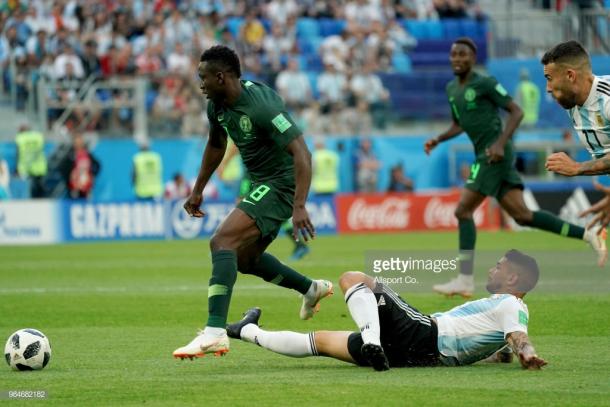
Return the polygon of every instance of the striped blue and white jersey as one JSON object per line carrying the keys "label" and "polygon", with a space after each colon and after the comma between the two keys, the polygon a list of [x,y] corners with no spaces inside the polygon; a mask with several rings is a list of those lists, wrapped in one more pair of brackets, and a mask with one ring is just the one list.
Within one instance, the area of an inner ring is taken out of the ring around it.
{"label": "striped blue and white jersey", "polygon": [[495,294],[490,297],[465,303],[446,312],[438,313],[431,315],[436,319],[438,327],[438,347],[443,363],[450,365],[467,365],[484,359],[507,346],[506,337],[511,332],[522,332],[527,333],[527,328],[529,316],[527,307],[522,300],[510,294]]}
{"label": "striped blue and white jersey", "polygon": [[582,107],[577,105],[572,108],[567,110],[568,114],[581,141],[593,157],[598,158],[606,154],[610,153],[610,76],[595,76],[590,93]]}

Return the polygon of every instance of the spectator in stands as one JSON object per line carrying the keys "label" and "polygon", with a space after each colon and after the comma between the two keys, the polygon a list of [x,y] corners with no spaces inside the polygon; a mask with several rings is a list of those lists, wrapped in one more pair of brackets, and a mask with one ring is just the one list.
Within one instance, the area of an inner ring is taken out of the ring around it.
{"label": "spectator in stands", "polygon": [[54,33],[56,28],[55,22],[39,12],[39,8],[34,6],[30,6],[26,12],[25,23],[29,26],[30,32],[38,34],[41,31],[48,33]]}
{"label": "spectator in stands", "polygon": [[540,91],[537,85],[530,80],[529,72],[527,68],[523,68],[520,73],[520,80],[515,93],[515,102],[522,108],[524,115],[523,119],[521,123],[521,127],[534,127],[537,123],[539,118],[540,98]]}
{"label": "spectator in stands", "polygon": [[185,100],[180,96],[183,89],[183,82],[176,80],[166,80],[162,82],[159,93],[154,102],[152,113],[152,118],[159,126],[167,132],[177,132],[180,128],[182,116],[181,108],[180,104],[184,102],[185,111],[188,100]]}
{"label": "spectator in stands", "polygon": [[451,18],[468,18],[467,7],[466,3],[462,0],[434,0],[434,6],[438,15],[440,19]]}
{"label": "spectator in stands", "polygon": [[299,9],[297,3],[293,0],[271,0],[264,8],[264,13],[266,18],[272,21],[274,25],[278,25],[281,27],[285,26],[287,21],[290,17],[298,15]]}
{"label": "spectator in stands", "polygon": [[344,11],[348,26],[348,30],[353,33],[362,32],[360,33],[367,34],[370,32],[372,23],[382,21],[382,14],[378,2],[373,2],[369,0],[349,0],[345,6]]}
{"label": "spectator in stands", "polygon": [[320,46],[320,54],[324,65],[333,65],[339,70],[344,71],[347,65],[347,60],[350,55],[350,46],[348,42],[350,37],[348,30],[343,30],[340,35],[332,35],[325,38]]}
{"label": "spectator in stands", "polygon": [[55,75],[57,78],[61,78],[67,75],[67,66],[71,65],[72,69],[72,73],[76,78],[81,79],[85,77],[85,73],[83,65],[81,60],[78,55],[77,56],[73,48],[70,44],[66,44],[63,48],[60,54],[55,58],[54,67]]}
{"label": "spectator in stands", "polygon": [[163,195],[162,168],[162,160],[159,154],[150,150],[148,144],[142,144],[139,152],[133,157],[133,172],[132,179],[136,197],[140,200],[147,200],[158,199]]}
{"label": "spectator in stands", "polygon": [[73,142],[72,146],[58,167],[64,178],[68,192],[68,196],[72,199],[88,199],[93,189],[95,178],[99,172],[101,167],[99,162],[96,158],[89,150],[81,133],[75,133],[73,136]]}
{"label": "spectator in stands", "polygon": [[299,70],[299,63],[297,59],[292,58],[288,62],[286,70],[283,71],[277,76],[275,85],[278,92],[283,99],[290,110],[298,112],[311,102],[312,95],[310,83],[308,76],[303,72]]}
{"label": "spectator in stands", "polygon": [[263,49],[265,53],[269,67],[272,72],[280,72],[282,65],[282,61],[286,59],[290,53],[295,49],[295,39],[285,34],[281,25],[275,24],[272,28],[271,33],[265,36],[263,43]]}
{"label": "spectator in stands", "polygon": [[379,77],[374,72],[374,67],[373,63],[366,64],[361,73],[356,73],[353,77],[349,85],[351,90],[358,101],[365,102],[372,116],[374,126],[380,129],[385,129],[387,120],[387,113],[389,105],[389,91],[383,85]]}
{"label": "spectator in stands", "polygon": [[[348,41],[349,49],[349,56],[347,60],[347,66],[351,69],[355,70],[359,70],[369,61],[369,57],[372,53],[369,49],[367,42],[367,36],[361,31],[357,31],[352,35]],[[338,65],[337,69],[344,71],[346,69],[341,69]]]}
{"label": "spectator in stands", "polygon": [[247,53],[258,53],[262,50],[263,42],[265,35],[265,29],[261,22],[257,19],[256,12],[253,8],[247,11],[245,20],[241,28],[240,37],[244,44]]}
{"label": "spectator in stands", "polygon": [[366,63],[375,63],[380,70],[386,71],[392,67],[392,57],[397,44],[389,37],[389,32],[386,26],[385,26],[380,23],[376,23],[372,25],[371,34],[367,36],[366,43]]}
{"label": "spectator in stands", "polygon": [[181,133],[183,137],[204,136],[207,132],[207,120],[205,120],[205,113],[206,109],[202,106],[200,94],[187,88],[186,87],[187,98],[186,105],[184,109],[184,114],[182,118]]}
{"label": "spectator in stands", "polygon": [[191,193],[191,187],[186,181],[184,177],[181,173],[175,173],[171,180],[166,183],[164,197],[169,200],[186,199]]}
{"label": "spectator in stands", "polygon": [[416,47],[418,42],[416,38],[411,35],[397,20],[390,20],[385,27],[387,31],[388,36],[394,43],[395,49],[400,50],[406,53],[410,52],[414,48]]}
{"label": "spectator in stands", "polygon": [[42,198],[46,197],[46,189],[44,184],[44,180],[48,170],[47,160],[44,149],[45,145],[44,137],[41,132],[31,130],[28,124],[22,124],[19,129],[15,139],[17,155],[17,172],[20,178],[30,182],[30,198]]}
{"label": "spectator in stands", "polygon": [[[193,26],[187,21],[184,15],[184,9],[180,7],[176,9],[171,13],[171,17],[166,20],[163,27],[165,52],[167,53],[174,48],[176,44],[180,43],[189,48],[192,43],[194,33]],[[190,52],[190,49],[185,49],[186,52]]]}
{"label": "spectator in stands", "polygon": [[308,17],[319,19],[324,18],[334,18],[342,13],[340,11],[342,4],[339,2],[331,2],[324,0],[306,0],[304,1],[300,1],[300,4],[303,11],[303,16]]}
{"label": "spectator in stands", "polygon": [[144,52],[136,57],[135,62],[136,67],[138,75],[152,75],[160,71],[163,65],[162,61],[158,54],[157,48],[153,47],[147,47]]}
{"label": "spectator in stands", "polygon": [[372,150],[372,142],[368,139],[361,140],[359,149],[356,154],[356,171],[357,191],[364,193],[372,193],[377,191],[378,172],[380,168],[380,163],[376,157]]}
{"label": "spectator in stands", "polygon": [[172,51],[169,55],[167,59],[167,68],[170,73],[187,76],[191,71],[192,67],[192,63],[190,57],[185,53],[183,43],[177,43]]}
{"label": "spectator in stands", "polygon": [[101,66],[99,57],[97,55],[97,43],[92,39],[85,42],[83,50],[81,57],[85,77],[87,78],[92,75],[98,78],[101,74]]}
{"label": "spectator in stands", "polygon": [[36,67],[40,65],[48,53],[49,47],[49,41],[47,36],[47,32],[43,29],[39,29],[35,36],[31,36],[26,43],[26,48],[28,56],[28,61],[30,66]]}
{"label": "spectator in stands", "polygon": [[144,34],[137,37],[133,40],[133,51],[135,55],[139,55],[144,52],[147,48],[154,47],[163,47],[163,33],[161,29],[152,24],[146,26]]}
{"label": "spectator in stands", "polygon": [[14,55],[14,76],[13,81],[16,88],[16,94],[15,107],[17,111],[24,111],[29,96],[31,84],[30,77],[31,79],[31,74],[27,56],[23,48],[19,48]]}
{"label": "spectator in stands", "polygon": [[0,155],[0,201],[5,200],[10,198],[10,172],[7,161]]}
{"label": "spectator in stands", "polygon": [[344,105],[348,88],[348,84],[345,76],[342,72],[338,72],[333,65],[327,64],[323,73],[317,78],[317,89],[320,96],[319,99],[321,107],[321,114],[327,118],[328,123],[327,130],[335,133],[341,131],[341,123],[339,119],[339,114]]}
{"label": "spectator in stands", "polygon": [[406,176],[404,173],[403,164],[397,164],[392,166],[390,170],[390,181],[387,192],[412,192],[414,189],[414,185],[412,179]]}
{"label": "spectator in stands", "polygon": [[48,52],[53,54],[58,55],[65,51],[67,47],[71,47],[73,49],[78,43],[77,39],[72,36],[68,30],[63,27],[61,27],[57,30],[56,34],[49,39],[49,43]]}

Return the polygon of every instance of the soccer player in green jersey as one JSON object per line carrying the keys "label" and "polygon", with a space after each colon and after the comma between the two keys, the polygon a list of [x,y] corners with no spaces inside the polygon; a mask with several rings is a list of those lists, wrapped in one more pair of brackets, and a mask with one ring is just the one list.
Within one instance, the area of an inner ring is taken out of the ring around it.
{"label": "soccer player in green jersey", "polygon": [[311,318],[318,308],[320,299],[332,294],[332,284],[325,280],[312,280],[283,264],[265,250],[277,235],[283,222],[292,216],[294,228],[294,238],[313,239],[316,234],[305,206],[311,179],[311,156],[301,133],[288,113],[281,98],[271,89],[260,83],[240,80],[241,74],[239,58],[233,50],[224,46],[214,46],[204,52],[201,57],[198,72],[201,82],[201,90],[209,100],[207,112],[210,124],[209,139],[204,152],[199,173],[191,195],[183,206],[189,215],[202,218],[205,214],[201,209],[203,188],[223,159],[229,136],[238,148],[251,180],[250,190],[218,227],[211,239],[212,273],[208,289],[208,318],[206,326],[190,343],[174,351],[175,358],[200,357],[208,353],[221,355],[229,351],[229,341],[225,328],[232,291],[238,272],[255,275],[275,284],[298,291],[304,296],[300,314],[301,319]]}
{"label": "soccer player in green jersey", "polygon": [[[511,139],[523,116],[522,111],[495,78],[481,75],[472,70],[476,60],[477,45],[469,38],[459,38],[453,43],[450,53],[450,62],[456,78],[447,85],[447,93],[453,120],[451,127],[443,133],[426,141],[424,148],[427,155],[440,143],[466,132],[474,147],[476,158],[455,212],[459,229],[460,275],[446,284],[436,285],[432,289],[443,294],[470,297],[474,290],[473,267],[476,232],[473,214],[477,208],[488,196],[495,197],[501,206],[518,224],[544,230],[564,236],[587,241],[597,253],[599,266],[603,266],[607,256],[605,241],[593,231],[563,221],[547,211],[530,211],[524,203],[522,181],[515,168],[513,147]],[[498,108],[508,111],[508,118],[503,130]]]}

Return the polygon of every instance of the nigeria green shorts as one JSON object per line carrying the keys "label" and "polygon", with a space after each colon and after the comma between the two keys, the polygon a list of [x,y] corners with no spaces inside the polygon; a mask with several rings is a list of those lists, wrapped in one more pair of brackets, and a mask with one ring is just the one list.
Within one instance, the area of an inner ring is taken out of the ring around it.
{"label": "nigeria green shorts", "polygon": [[269,239],[273,240],[278,234],[284,222],[292,216],[294,197],[294,187],[278,182],[262,182],[252,183],[248,192],[239,203],[237,207],[242,210],[249,216],[254,219],[263,239]]}
{"label": "nigeria green shorts", "polygon": [[473,191],[478,192],[486,196],[494,197],[499,201],[510,190],[514,188],[523,189],[524,187],[520,176],[514,166],[512,160],[504,160],[500,162],[490,164],[485,161],[477,161],[471,166],[470,175],[465,184],[465,187]]}

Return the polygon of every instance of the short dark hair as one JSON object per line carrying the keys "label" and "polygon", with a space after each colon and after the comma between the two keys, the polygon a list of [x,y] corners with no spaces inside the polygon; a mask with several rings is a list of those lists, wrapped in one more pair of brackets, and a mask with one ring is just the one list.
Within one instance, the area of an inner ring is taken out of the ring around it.
{"label": "short dark hair", "polygon": [[465,45],[470,48],[475,55],[477,54],[477,47],[475,43],[471,38],[467,37],[460,37],[454,41],[454,44],[460,44]]}
{"label": "short dark hair", "polygon": [[203,52],[200,59],[200,62],[207,62],[213,64],[218,64],[221,70],[234,73],[239,79],[241,76],[241,71],[239,58],[234,50],[224,45],[216,45]]}
{"label": "short dark hair", "polygon": [[556,45],[545,53],[541,59],[541,63],[544,65],[551,63],[568,63],[573,64],[577,62],[585,60],[590,66],[589,55],[583,46],[577,41],[571,40]]}
{"label": "short dark hair", "polygon": [[539,278],[539,269],[536,260],[532,257],[514,249],[507,251],[504,256],[511,267],[512,271],[515,271],[519,276],[517,289],[522,292],[530,292],[536,285]]}

